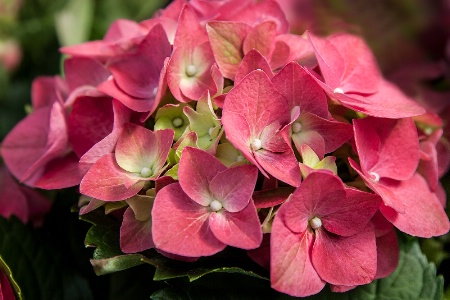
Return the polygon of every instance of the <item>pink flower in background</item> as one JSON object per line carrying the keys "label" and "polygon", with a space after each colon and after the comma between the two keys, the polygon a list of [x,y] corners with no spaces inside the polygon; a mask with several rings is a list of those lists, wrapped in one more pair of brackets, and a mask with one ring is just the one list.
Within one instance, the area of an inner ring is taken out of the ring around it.
{"label": "pink flower in background", "polygon": [[228,245],[245,249],[257,248],[262,240],[262,233],[256,209],[251,198],[257,177],[257,170],[254,166],[248,165],[227,168],[219,162],[216,158],[205,152],[196,148],[186,147],[183,152],[180,162],[179,173],[179,183],[170,184],[162,189],[156,196],[152,212],[153,227],[152,232],[156,248],[173,254],[190,257],[209,256],[221,251]]}
{"label": "pink flower in background", "polygon": [[374,231],[369,222],[380,206],[381,199],[376,195],[345,187],[338,176],[318,171],[310,174],[284,204],[279,209],[273,224],[271,236],[271,284],[274,289],[295,296],[306,296],[318,293],[324,287],[326,282],[334,285],[345,286],[361,285],[371,282],[375,277],[377,270],[377,261],[376,238]]}

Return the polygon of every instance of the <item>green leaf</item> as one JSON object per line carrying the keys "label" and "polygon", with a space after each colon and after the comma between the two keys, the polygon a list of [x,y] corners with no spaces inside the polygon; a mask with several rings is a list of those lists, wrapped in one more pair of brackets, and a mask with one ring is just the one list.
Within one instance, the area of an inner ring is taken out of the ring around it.
{"label": "green leaf", "polygon": [[14,217],[9,220],[0,217],[0,258],[4,262],[2,270],[7,264],[9,278],[14,278],[11,282],[17,293],[19,286],[22,293],[18,298],[23,299],[43,300],[56,299],[68,300],[71,299],[92,299],[92,295],[86,279],[67,267],[69,265],[64,260],[63,254],[52,247],[52,241],[47,240],[41,233],[26,226]]}
{"label": "green leaf", "polygon": [[95,247],[91,263],[94,268],[94,272],[98,275],[102,275],[124,270],[145,263],[143,262],[144,256],[140,254],[125,254],[120,250],[119,237],[120,224],[118,220],[110,216],[104,215],[102,208],[100,208],[91,213],[81,216],[80,219],[90,222],[94,224],[89,230],[86,235],[85,242],[85,247]]}

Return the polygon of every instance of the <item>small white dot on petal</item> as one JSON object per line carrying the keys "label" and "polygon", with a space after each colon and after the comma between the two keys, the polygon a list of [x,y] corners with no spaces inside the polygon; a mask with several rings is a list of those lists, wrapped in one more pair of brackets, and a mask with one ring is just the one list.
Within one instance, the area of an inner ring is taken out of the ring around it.
{"label": "small white dot on petal", "polygon": [[433,129],[429,127],[427,127],[424,129],[424,133],[427,135],[431,135],[433,133]]}
{"label": "small white dot on petal", "polygon": [[336,88],[333,90],[333,94],[334,93],[344,94],[344,93],[343,89],[338,87],[339,88]]}
{"label": "small white dot on petal", "polygon": [[370,177],[371,181],[375,182],[373,183],[378,183],[380,179],[380,175],[378,173],[374,172],[369,172]]}
{"label": "small white dot on petal", "polygon": [[222,205],[218,200],[214,200],[210,203],[210,207],[212,211],[216,212],[222,209],[223,206]]}
{"label": "small white dot on petal", "polygon": [[152,168],[145,167],[143,168],[142,168],[140,173],[142,177],[146,177],[144,178],[150,177],[153,173],[151,169]]}
{"label": "small white dot on petal", "polygon": [[256,151],[257,150],[261,149],[262,147],[262,141],[259,139],[254,139],[252,143],[251,142],[252,149]]}
{"label": "small white dot on petal", "polygon": [[297,122],[294,122],[291,127],[293,132],[294,133],[298,133],[302,130],[302,126],[301,123]]}
{"label": "small white dot on petal", "polygon": [[322,222],[320,218],[316,217],[315,217],[309,221],[310,226],[314,229],[318,229],[322,226]]}
{"label": "small white dot on petal", "polygon": [[197,72],[197,68],[193,65],[188,65],[186,68],[186,75],[190,77],[191,77],[195,76]]}
{"label": "small white dot on petal", "polygon": [[175,128],[177,128],[182,126],[184,122],[182,118],[181,117],[177,117],[173,119],[172,122],[172,123]]}
{"label": "small white dot on petal", "polygon": [[153,96],[156,96],[158,89],[158,87],[155,87],[152,92]]}

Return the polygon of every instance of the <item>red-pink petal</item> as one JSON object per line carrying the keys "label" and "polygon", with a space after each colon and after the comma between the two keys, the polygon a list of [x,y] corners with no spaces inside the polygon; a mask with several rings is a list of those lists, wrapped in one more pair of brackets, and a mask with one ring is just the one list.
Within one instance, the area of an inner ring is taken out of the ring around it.
{"label": "red-pink petal", "polygon": [[131,176],[117,165],[114,154],[107,154],[98,160],[89,170],[80,183],[80,192],[85,195],[102,200],[109,201],[116,201],[123,200],[135,195],[141,190],[145,183],[141,178]]}
{"label": "red-pink petal", "polygon": [[272,152],[262,149],[254,152],[255,159],[262,168],[268,173],[278,179],[290,185],[295,187],[300,185],[301,179],[301,175],[299,166],[294,154],[290,148],[283,152]]}
{"label": "red-pink petal", "polygon": [[52,190],[56,189],[60,189],[79,185],[83,174],[80,174],[79,169],[79,158],[73,152],[63,157],[54,159],[47,164],[44,172],[40,178],[35,182],[34,186],[41,189]]}
{"label": "red-pink petal", "polygon": [[399,250],[398,239],[395,230],[392,229],[385,234],[376,238],[377,250],[377,272],[375,278],[383,278],[389,275],[397,268],[399,260]]}
{"label": "red-pink petal", "polygon": [[226,245],[219,241],[214,235],[210,229],[208,220],[210,212],[207,208],[201,206],[189,198],[178,183],[174,183],[163,188],[157,195],[153,206],[152,215],[153,228],[152,229],[153,238],[156,248],[173,254],[190,257],[196,257],[212,255],[224,249]]}
{"label": "red-pink petal", "polygon": [[253,71],[258,69],[262,70],[272,79],[273,75],[271,68],[268,63],[266,58],[256,49],[252,49],[245,55],[236,73],[235,80],[234,79],[235,85],[239,83],[245,76]]}
{"label": "red-pink petal", "polygon": [[186,147],[183,151],[180,161],[178,175],[180,184],[184,192],[194,201],[200,205],[208,206],[213,199],[210,189],[210,183],[217,174],[226,170],[227,169],[218,159],[202,150],[190,147]]}
{"label": "red-pink petal", "polygon": [[246,54],[253,49],[259,51],[263,56],[269,58],[273,50],[277,27],[276,23],[271,21],[264,21],[251,29],[248,33],[244,41],[243,46],[243,50],[244,54]]}
{"label": "red-pink petal", "polygon": [[125,253],[135,253],[143,251],[154,247],[152,236],[152,219],[150,218],[144,221],[136,220],[133,210],[129,206],[126,210],[123,216],[123,220],[120,229],[120,246],[121,250]]}
{"label": "red-pink petal", "polygon": [[252,194],[255,187],[258,174],[258,171],[256,167],[251,165],[243,165],[224,170],[216,175],[211,181],[209,185],[209,189],[214,199],[220,202],[226,211],[234,213],[240,211],[246,207],[251,199]]}
{"label": "red-pink petal", "polygon": [[[270,247],[271,255],[271,286],[276,290],[294,296],[303,297],[318,293],[325,286],[325,282],[318,275],[312,264],[310,254],[311,245],[314,241],[314,236],[308,231],[297,233],[292,232],[285,226],[282,215],[277,215],[273,223],[271,237]],[[282,214],[280,209],[279,214]]]}
{"label": "red-pink petal", "polygon": [[377,268],[377,255],[375,235],[370,225],[368,225],[357,234],[347,237],[343,237],[329,233],[324,230],[316,230],[316,238],[312,250],[312,260],[314,267],[321,278],[327,282],[336,285],[360,285],[369,283],[374,280]]}
{"label": "red-pink petal", "polygon": [[245,208],[238,212],[229,212],[225,210],[217,212],[212,212],[209,218],[209,225],[212,232],[214,233],[215,237],[225,244],[235,247],[245,249],[254,249],[261,245],[262,237],[262,233],[260,221],[255,207],[253,201],[250,201]]}

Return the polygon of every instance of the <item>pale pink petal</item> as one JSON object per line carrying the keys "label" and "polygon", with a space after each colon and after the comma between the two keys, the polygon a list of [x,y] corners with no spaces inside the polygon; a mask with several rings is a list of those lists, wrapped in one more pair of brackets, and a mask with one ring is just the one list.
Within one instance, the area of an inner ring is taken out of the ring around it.
{"label": "pale pink petal", "polygon": [[292,232],[287,228],[283,222],[284,218],[280,209],[273,223],[270,243],[271,259],[271,286],[276,290],[294,296],[303,297],[315,294],[322,290],[325,285],[325,281],[320,278],[313,266],[311,261],[310,252],[311,246],[314,241],[314,235],[308,231],[297,233]]}
{"label": "pale pink petal", "polygon": [[208,206],[213,199],[209,188],[212,180],[217,174],[226,170],[227,169],[218,159],[202,150],[190,147],[186,147],[183,151],[180,161],[178,175],[180,184],[184,192],[194,201],[200,205]]}
{"label": "pale pink petal", "polygon": [[254,249],[261,245],[262,237],[262,233],[260,221],[255,207],[253,201],[250,201],[245,208],[238,212],[229,212],[225,210],[211,213],[209,219],[209,225],[212,232],[214,233],[215,237],[225,244],[235,247],[245,249]]}
{"label": "pale pink petal", "polygon": [[208,220],[210,212],[208,208],[203,207],[189,198],[178,183],[174,183],[163,188],[156,196],[152,212],[152,219],[153,225],[152,231],[155,247],[162,250],[173,254],[190,257],[196,257],[212,255],[224,249],[226,245],[219,241],[214,235],[210,229]]}
{"label": "pale pink petal", "polygon": [[320,277],[327,282],[336,285],[360,285],[369,283],[374,280],[377,268],[377,255],[375,234],[369,224],[365,228],[361,228],[361,232],[348,237],[343,237],[329,233],[324,230],[316,230],[316,238],[312,250],[312,259],[313,265]]}
{"label": "pale pink petal", "polygon": [[129,123],[125,125],[117,142],[115,156],[118,165],[123,169],[129,172],[140,173],[143,168],[152,168],[157,158],[158,152],[158,144],[154,133],[144,127]]}
{"label": "pale pink petal", "polygon": [[251,165],[243,165],[224,170],[216,175],[211,181],[209,185],[209,189],[214,199],[220,202],[226,211],[234,213],[240,211],[246,207],[251,199],[252,194],[255,187],[258,174],[258,171],[256,167]]}
{"label": "pale pink petal", "polygon": [[117,165],[114,154],[107,154],[98,160],[89,170],[80,183],[80,192],[85,195],[105,201],[117,201],[126,199],[138,193],[143,187],[145,183],[141,178],[131,176]]}
{"label": "pale pink petal", "polygon": [[120,246],[121,250],[125,253],[135,253],[143,251],[154,247],[152,236],[152,219],[150,218],[144,221],[140,221],[136,219],[133,211],[130,206],[126,210],[123,216],[123,220],[120,229]]}

